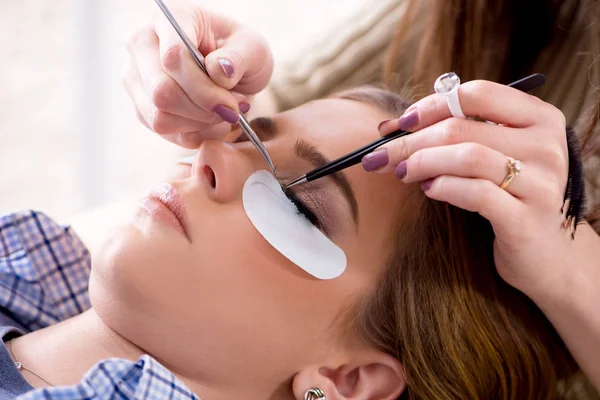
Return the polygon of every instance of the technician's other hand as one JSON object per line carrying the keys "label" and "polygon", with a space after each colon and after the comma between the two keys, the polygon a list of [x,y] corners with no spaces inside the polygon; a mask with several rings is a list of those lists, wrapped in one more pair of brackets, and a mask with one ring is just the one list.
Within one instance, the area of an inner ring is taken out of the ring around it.
{"label": "technician's other hand", "polygon": [[231,124],[236,123],[240,112],[245,113],[250,109],[250,96],[264,89],[272,75],[273,61],[268,44],[258,33],[228,18],[207,11],[196,4],[182,0],[167,0],[166,4],[182,28],[204,56],[210,78],[198,67],[178,35],[161,11],[157,8],[153,21],[135,30],[127,41],[127,47],[131,57],[129,66],[123,77],[124,85],[133,101],[139,118],[146,126],[170,141],[187,148],[196,148],[205,139],[225,136],[231,130]]}
{"label": "technician's other hand", "polygon": [[[416,132],[385,144],[382,149],[365,157],[363,164],[366,169],[384,173],[393,173],[405,183],[420,183],[427,197],[478,213],[490,221],[495,232],[494,253],[497,270],[504,280],[531,297],[535,293],[546,292],[559,283],[570,273],[569,257],[572,241],[568,230],[561,229],[563,218],[561,212],[568,175],[568,155],[565,118],[561,111],[537,98],[500,84],[484,81],[471,81],[460,86],[459,90],[461,107],[466,115],[477,116],[500,125],[452,117],[444,96],[432,95],[414,104],[401,118],[381,123],[380,133],[384,135],[400,128]],[[510,161],[507,156],[519,160],[515,167],[523,169],[504,189],[499,186],[506,182]]]}

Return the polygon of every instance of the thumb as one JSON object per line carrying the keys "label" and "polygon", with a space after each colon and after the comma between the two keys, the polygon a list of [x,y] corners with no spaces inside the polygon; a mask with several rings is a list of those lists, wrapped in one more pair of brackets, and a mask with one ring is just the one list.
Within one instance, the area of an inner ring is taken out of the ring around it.
{"label": "thumb", "polygon": [[243,26],[238,26],[237,29],[232,30],[229,36],[221,40],[217,40],[218,48],[206,56],[206,65],[211,78],[219,85],[227,89],[233,89],[244,94],[256,94],[266,87],[271,77],[273,70],[273,58],[269,46],[264,38],[255,31]]}
{"label": "thumb", "polygon": [[[195,47],[199,49],[205,57],[205,64],[211,78],[216,84],[226,89],[233,89],[243,94],[255,94],[264,89],[269,81],[273,71],[273,59],[269,45],[263,37],[255,31],[223,16],[190,6],[179,5],[172,5],[170,10],[174,17]],[[158,15],[155,25],[155,31],[160,40],[160,55],[163,65],[168,64],[170,70],[178,69],[180,61],[186,56],[187,50],[177,33],[163,15]]]}
{"label": "thumb", "polygon": [[[157,10],[155,17],[154,29],[159,40],[159,45],[160,59],[163,64],[168,64],[170,69],[178,69],[181,62],[188,52],[183,41],[164,14]],[[199,48],[199,33],[204,29],[200,25],[202,22],[202,18],[198,18],[198,13],[188,6],[176,4],[169,5],[169,10],[177,23],[195,48]]]}

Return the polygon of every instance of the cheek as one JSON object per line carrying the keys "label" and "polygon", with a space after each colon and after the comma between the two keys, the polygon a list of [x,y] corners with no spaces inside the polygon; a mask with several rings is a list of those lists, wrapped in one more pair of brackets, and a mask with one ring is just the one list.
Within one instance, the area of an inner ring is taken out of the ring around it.
{"label": "cheek", "polygon": [[[203,256],[209,256],[217,262],[203,265],[197,272],[196,284],[197,302],[187,307],[186,328],[199,333],[192,345],[207,361],[211,360],[211,369],[218,363],[225,370],[244,368],[266,361],[271,369],[286,370],[290,367],[290,360],[301,360],[307,362],[314,348],[314,342],[325,343],[331,338],[330,327],[354,289],[349,286],[352,278],[344,276],[326,281],[313,278],[293,264],[267,243],[246,220],[242,223],[238,220],[236,231],[220,232],[213,236],[213,245],[200,251]],[[235,355],[224,362],[223,354]],[[240,365],[222,365],[226,362]]]}

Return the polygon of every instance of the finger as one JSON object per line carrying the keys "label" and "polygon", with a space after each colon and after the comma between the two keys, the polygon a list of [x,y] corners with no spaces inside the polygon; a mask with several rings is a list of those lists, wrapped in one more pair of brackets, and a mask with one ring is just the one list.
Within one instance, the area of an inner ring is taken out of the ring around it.
{"label": "finger", "polygon": [[[535,97],[507,86],[487,81],[478,80],[464,83],[459,87],[458,94],[462,110],[468,117],[477,117],[500,124],[516,127],[527,127],[537,124],[560,123],[565,118],[559,110]],[[382,135],[389,133],[396,129],[416,131],[452,116],[448,107],[446,98],[438,94],[433,94],[421,100],[409,107],[403,116],[397,120],[390,121],[382,125],[380,131]]]}
{"label": "finger", "polygon": [[[217,85],[200,69],[168,20],[163,16],[156,20],[155,29],[159,39],[159,45],[163,70],[179,85],[194,104],[207,112],[216,114],[224,121],[235,124],[239,118],[239,107],[234,97],[225,89]],[[196,26],[195,13],[184,12],[174,7],[172,13],[194,45],[199,46],[199,33],[205,28]],[[208,41],[211,38],[203,38]]]}
{"label": "finger", "polygon": [[193,132],[203,130],[208,126],[205,123],[174,115],[157,109],[150,101],[146,94],[139,74],[135,68],[130,68],[125,74],[123,79],[126,90],[133,101],[138,113],[141,117],[148,128],[161,135],[167,135],[177,133]]}
{"label": "finger", "polygon": [[251,104],[250,104],[252,96],[247,96],[241,93],[234,91],[230,91],[230,93],[233,97],[235,101],[238,105],[238,107],[241,113],[244,114],[248,113],[251,107]]}
{"label": "finger", "polygon": [[520,223],[524,215],[526,206],[516,198],[490,181],[483,179],[474,179],[444,175],[423,183],[422,187],[427,197],[435,200],[442,201],[471,212],[476,212],[490,221],[497,237],[511,235],[515,229],[519,229]]}
{"label": "finger", "polygon": [[164,71],[160,62],[159,47],[159,43],[158,38],[153,30],[149,29],[144,35],[140,34],[134,41],[130,47],[130,52],[135,66],[137,66],[140,77],[147,96],[152,104],[159,110],[177,116],[206,123],[210,123],[216,120],[217,116],[210,112],[204,110],[193,103],[177,83],[168,75]]}
{"label": "finger", "polygon": [[[444,175],[449,175],[459,177],[484,179],[493,183],[497,186],[501,185],[508,174],[508,159],[500,152],[476,143],[462,143],[456,145],[428,148],[418,151],[397,166],[395,171],[396,177],[407,183],[418,182]],[[508,192],[520,199],[548,196],[552,193],[548,180],[534,178],[543,175],[542,171],[534,165],[521,163],[522,173],[518,174],[506,188]]]}
{"label": "finger", "polygon": [[205,141],[211,139],[220,139],[226,136],[231,130],[231,124],[224,122],[216,125],[213,125],[201,131],[178,134],[165,135],[166,139],[182,147],[192,149],[196,149]]}
{"label": "finger", "polygon": [[523,160],[535,160],[539,145],[539,140],[532,135],[525,135],[518,129],[505,127],[468,120],[449,118],[411,134],[396,139],[381,147],[388,151],[388,163],[376,172],[387,173],[393,171],[396,165],[402,161],[407,159],[416,152],[425,148],[450,145],[469,142],[478,143],[511,157]]}
{"label": "finger", "polygon": [[[160,59],[164,60],[173,48],[177,54],[180,49],[185,47],[182,39],[174,28],[164,14],[160,12],[156,12],[154,20],[153,28],[159,39],[160,45]],[[199,15],[191,10],[179,7],[175,5],[170,5],[169,10],[184,33],[195,47],[199,49],[200,41],[203,39],[202,35],[204,31],[203,21],[198,21]],[[174,56],[168,59],[176,63],[180,59]]]}
{"label": "finger", "polygon": [[211,77],[217,84],[227,89],[235,89],[239,92],[247,94],[255,94],[265,88],[272,74],[273,68],[273,59],[268,45],[262,37],[250,29],[241,28],[235,31],[227,38],[223,40],[220,47],[206,56],[206,66]]}
{"label": "finger", "polygon": [[135,110],[136,116],[139,122],[141,123],[147,128],[151,130],[148,124],[145,120],[144,118],[137,108],[136,106]]}

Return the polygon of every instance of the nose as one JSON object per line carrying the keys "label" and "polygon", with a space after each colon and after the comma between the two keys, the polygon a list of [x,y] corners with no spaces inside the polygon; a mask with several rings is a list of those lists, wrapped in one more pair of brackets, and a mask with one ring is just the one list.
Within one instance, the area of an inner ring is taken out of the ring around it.
{"label": "nose", "polygon": [[242,188],[246,180],[255,170],[255,161],[252,156],[242,151],[233,144],[219,140],[206,140],[200,147],[192,168],[192,176],[198,179],[207,191],[209,197],[213,200],[220,203],[226,203],[241,197]]}

